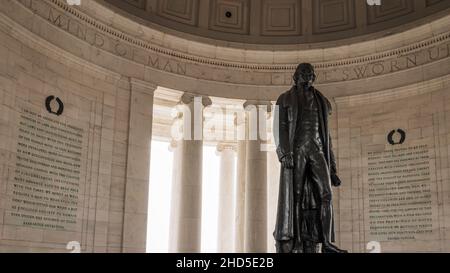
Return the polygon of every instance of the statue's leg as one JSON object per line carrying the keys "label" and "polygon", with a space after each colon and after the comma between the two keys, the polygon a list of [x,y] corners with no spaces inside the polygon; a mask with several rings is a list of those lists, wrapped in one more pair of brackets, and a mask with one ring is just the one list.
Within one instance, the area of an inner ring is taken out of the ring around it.
{"label": "statue's leg", "polygon": [[276,252],[279,253],[291,253],[293,249],[294,241],[295,240],[286,240],[282,241],[276,241]]}
{"label": "statue's leg", "polygon": [[304,253],[319,253],[318,243],[310,241],[304,241],[303,244]]}
{"label": "statue's leg", "polygon": [[303,192],[305,180],[305,172],[307,159],[305,153],[302,149],[298,149],[295,153],[294,160],[294,181],[293,185],[294,195],[294,240],[295,240],[293,252],[298,253],[303,253],[303,244],[301,238],[302,231],[301,228],[301,224],[303,219],[301,203]]}
{"label": "statue's leg", "polygon": [[319,193],[321,203],[320,212],[320,221],[323,240],[322,247],[322,252],[346,252],[341,250],[335,246],[331,243],[331,236],[333,215],[332,208],[332,197],[331,182],[329,170],[325,157],[322,151],[317,150],[315,151],[311,151],[310,157],[311,175],[311,181],[314,182]]}

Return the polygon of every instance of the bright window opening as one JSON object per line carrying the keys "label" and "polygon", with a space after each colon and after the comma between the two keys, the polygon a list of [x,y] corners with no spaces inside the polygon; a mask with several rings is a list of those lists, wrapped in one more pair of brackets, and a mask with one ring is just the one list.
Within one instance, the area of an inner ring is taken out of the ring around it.
{"label": "bright window opening", "polygon": [[[170,211],[171,207],[172,179],[173,153],[168,149],[169,143],[160,141],[152,141],[151,156],[149,197],[148,208],[147,233],[147,242],[146,251],[152,253],[164,253],[169,251]],[[203,168],[202,201],[202,223],[201,252],[217,252],[217,233],[219,189],[220,158],[216,153],[216,146],[204,146],[203,151]]]}

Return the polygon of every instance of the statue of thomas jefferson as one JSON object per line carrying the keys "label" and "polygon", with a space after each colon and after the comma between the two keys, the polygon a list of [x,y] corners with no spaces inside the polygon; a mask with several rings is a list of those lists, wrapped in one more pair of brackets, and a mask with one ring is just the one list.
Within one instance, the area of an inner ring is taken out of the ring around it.
{"label": "statue of thomas jefferson", "polygon": [[274,236],[278,253],[314,253],[319,251],[318,247],[321,242],[321,253],[347,253],[331,243],[334,241],[334,228],[331,185],[338,186],[342,183],[336,173],[336,164],[332,149],[331,140],[328,124],[328,117],[333,109],[328,99],[312,86],[316,77],[313,66],[307,63],[301,63],[297,68],[293,77],[294,81],[294,86],[278,98],[275,111],[274,130],[277,155],[281,165],[280,183],[276,224]]}

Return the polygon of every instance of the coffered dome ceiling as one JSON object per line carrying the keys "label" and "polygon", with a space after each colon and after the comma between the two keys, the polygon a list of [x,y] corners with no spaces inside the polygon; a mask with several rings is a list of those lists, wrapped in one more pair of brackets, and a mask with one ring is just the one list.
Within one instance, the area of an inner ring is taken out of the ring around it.
{"label": "coffered dome ceiling", "polygon": [[294,44],[328,42],[357,37],[364,39],[364,35],[374,33],[379,37],[404,30],[437,18],[450,12],[450,0],[382,0],[382,6],[368,6],[365,0],[103,0],[112,6],[141,18],[157,27],[161,27],[166,31],[181,35],[189,34],[223,41],[254,44]]}

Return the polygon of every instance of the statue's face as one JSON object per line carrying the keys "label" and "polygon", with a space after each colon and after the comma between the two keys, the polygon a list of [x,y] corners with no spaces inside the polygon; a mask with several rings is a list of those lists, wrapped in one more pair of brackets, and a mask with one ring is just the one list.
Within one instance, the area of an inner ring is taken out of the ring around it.
{"label": "statue's face", "polygon": [[300,65],[298,73],[297,86],[304,86],[308,87],[312,86],[312,85],[314,81],[314,68],[309,64],[303,64],[301,65]]}

